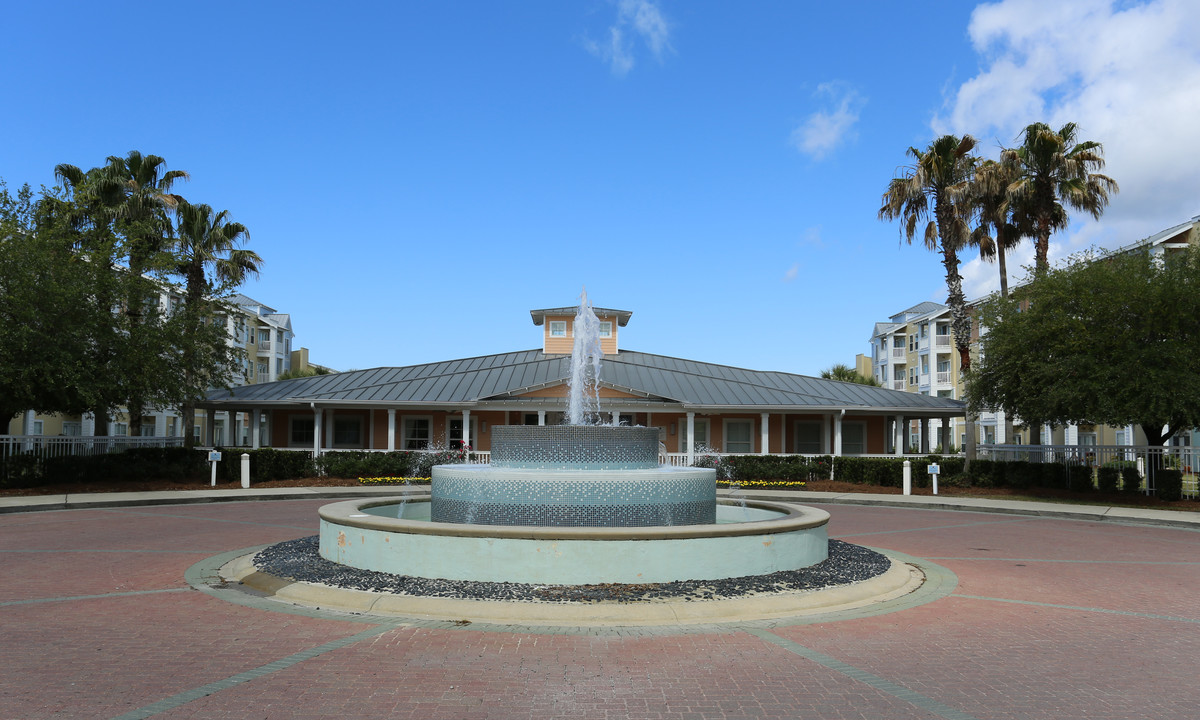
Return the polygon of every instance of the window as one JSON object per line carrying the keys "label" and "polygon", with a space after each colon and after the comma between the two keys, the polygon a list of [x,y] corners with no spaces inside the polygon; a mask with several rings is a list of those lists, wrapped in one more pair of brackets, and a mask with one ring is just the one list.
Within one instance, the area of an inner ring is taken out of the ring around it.
{"label": "window", "polygon": [[44,435],[44,421],[40,420],[33,420],[32,435]]}
{"label": "window", "polygon": [[269,373],[269,367],[267,363],[263,362],[259,362],[257,365],[257,371],[259,380],[266,380]]}
{"label": "window", "polygon": [[[706,450],[711,448],[709,440],[709,421],[706,419],[695,418],[693,422],[694,448],[697,452]],[[683,430],[680,434],[681,438],[681,451],[685,453],[687,449],[686,428],[686,418],[683,422]]]}
{"label": "window", "polygon": [[841,427],[842,441],[842,454],[865,454],[866,450],[865,441],[865,425],[860,422],[843,422]]}
{"label": "window", "polygon": [[112,427],[113,427],[112,436],[128,436],[128,425],[125,423],[114,423]]}
{"label": "window", "polygon": [[609,321],[604,321],[599,323],[599,336],[602,338],[608,338],[612,337],[612,323]]}
{"label": "window", "polygon": [[166,420],[166,437],[175,437],[177,433],[177,425],[180,418],[172,417],[168,417]]}
{"label": "window", "polygon": [[724,453],[753,453],[753,421],[748,419],[726,419],[724,425]]}
{"label": "window", "polygon": [[284,330],[277,330],[276,337],[277,342],[281,345],[284,341]]}
{"label": "window", "polygon": [[260,329],[258,335],[259,345],[266,346],[270,345],[271,339],[271,334],[269,329]]}
{"label": "window", "polygon": [[[448,445],[450,449],[460,450],[463,446],[463,421],[462,417],[451,417],[447,419],[448,435]],[[467,444],[473,444],[477,435],[477,421],[473,417],[471,427],[470,440]]]}
{"label": "window", "polygon": [[73,421],[63,422],[62,435],[76,437],[82,435],[82,426],[81,422]]}
{"label": "window", "polygon": [[282,374],[284,370],[283,369],[283,358],[276,358],[276,375]]}
{"label": "window", "polygon": [[566,329],[566,321],[551,321],[549,331],[551,337],[566,337],[567,332]]}
{"label": "window", "polygon": [[140,428],[140,436],[145,437],[155,437],[155,421],[151,419],[143,421]]}
{"label": "window", "polygon": [[403,449],[410,450],[422,450],[430,448],[432,419],[425,417],[406,417],[403,421]]}
{"label": "window", "polygon": [[297,417],[293,416],[290,420],[290,444],[294,445],[309,446],[313,446],[315,439],[315,420],[311,417]]}
{"label": "window", "polygon": [[362,443],[362,417],[335,417],[333,424],[333,446],[338,447],[360,447]]}
{"label": "window", "polygon": [[823,450],[822,441],[822,427],[820,422],[800,422],[795,424],[794,433],[794,452],[806,454],[821,454]]}

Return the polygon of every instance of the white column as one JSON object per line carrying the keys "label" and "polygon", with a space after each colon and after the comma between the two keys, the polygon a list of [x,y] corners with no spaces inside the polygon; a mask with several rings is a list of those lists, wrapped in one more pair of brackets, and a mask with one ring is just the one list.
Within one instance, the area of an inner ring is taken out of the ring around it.
{"label": "white column", "polygon": [[463,426],[462,439],[463,447],[465,448],[470,446],[471,435],[470,422],[470,410],[463,410]]}
{"label": "white column", "polygon": [[314,457],[319,456],[322,444],[323,416],[323,411],[318,408],[314,408]]}
{"label": "white column", "polygon": [[760,454],[768,454],[769,450],[769,413],[760,413],[761,430],[760,431]]}
{"label": "white column", "polygon": [[546,411],[542,410],[538,410],[538,426],[544,426],[546,417]]}
{"label": "white column", "polygon": [[833,456],[842,456],[842,418],[844,414],[844,410],[833,416],[834,429],[833,438]]}
{"label": "white column", "polygon": [[686,419],[686,448],[688,464],[690,466],[693,462],[695,454],[695,429],[694,425],[695,417],[695,412],[687,412]]}
{"label": "white column", "polygon": [[393,408],[388,409],[388,435],[387,448],[390,452],[395,450],[396,418],[396,410]]}
{"label": "white column", "polygon": [[895,455],[900,456],[904,454],[907,445],[908,423],[908,419],[903,416],[898,416],[896,424],[896,432]]}
{"label": "white column", "polygon": [[261,446],[260,430],[261,424],[261,410],[252,410],[251,443],[251,447],[258,450]]}

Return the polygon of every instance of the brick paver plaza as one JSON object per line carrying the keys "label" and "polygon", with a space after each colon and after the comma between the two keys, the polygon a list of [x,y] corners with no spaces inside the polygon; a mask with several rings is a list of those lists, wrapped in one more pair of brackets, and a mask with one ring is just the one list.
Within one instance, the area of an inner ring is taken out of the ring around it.
{"label": "brick paver plaza", "polygon": [[792,718],[1131,719],[1200,717],[1200,534],[1191,530],[944,510],[830,505],[830,537],[904,553],[952,573],[958,582],[948,596],[884,615],[700,627],[570,628],[555,631],[386,619],[289,608],[269,599],[241,605],[191,586],[188,569],[213,556],[316,533],[318,499],[46,511],[0,515],[0,667],[0,718],[573,718]]}

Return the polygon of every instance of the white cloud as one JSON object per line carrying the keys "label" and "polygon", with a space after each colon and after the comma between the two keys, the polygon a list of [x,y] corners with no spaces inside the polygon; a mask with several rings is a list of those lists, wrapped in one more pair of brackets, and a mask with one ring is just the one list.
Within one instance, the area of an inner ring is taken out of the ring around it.
{"label": "white cloud", "polygon": [[1079,138],[1103,143],[1107,162],[1104,172],[1118,182],[1121,188],[1100,221],[1078,216],[1069,236],[1053,236],[1051,252],[1063,257],[1093,243],[1106,247],[1125,245],[1200,214],[1200,163],[1195,162],[1195,148],[1200,147],[1200,75],[1200,4],[1192,0],[1152,0],[1148,2],[1116,2],[1109,0],[1074,0],[1052,3],[1035,0],[1004,0],[975,8],[967,31],[982,63],[979,74],[952,90],[946,113],[933,119],[934,133],[973,134],[986,149],[997,143],[1012,146],[1024,125],[1041,120],[1056,128],[1069,121],[1079,125]]}
{"label": "white cloud", "polygon": [[801,266],[799,262],[792,265],[785,273],[783,279],[784,283],[789,283],[795,280],[799,273]]}
{"label": "white cloud", "polygon": [[827,107],[810,115],[801,126],[795,129],[791,135],[791,143],[801,152],[810,156],[815,160],[820,160],[844,141],[853,137],[853,128],[859,117],[860,110],[865,101],[853,90],[836,83],[823,83],[817,87],[814,96],[825,99]]}
{"label": "white cloud", "polygon": [[624,76],[635,66],[635,45],[639,39],[660,62],[664,54],[672,50],[670,42],[670,27],[658,6],[651,0],[618,0],[616,21],[608,29],[608,41],[601,43],[586,38],[583,45],[590,53],[609,64],[613,74]]}

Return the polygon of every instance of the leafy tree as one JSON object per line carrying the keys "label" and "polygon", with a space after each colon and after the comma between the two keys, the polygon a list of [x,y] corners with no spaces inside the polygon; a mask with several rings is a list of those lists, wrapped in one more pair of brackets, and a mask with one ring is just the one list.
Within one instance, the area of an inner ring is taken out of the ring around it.
{"label": "leafy tree", "polygon": [[302,369],[292,369],[278,375],[277,380],[281,381],[285,380],[331,374],[333,372],[326,368],[318,366],[309,366]]}
{"label": "leafy tree", "polygon": [[873,386],[880,386],[880,384],[875,378],[862,375],[855,369],[843,364],[836,364],[820,372],[820,378]]}
{"label": "leafy tree", "polygon": [[203,398],[207,388],[228,382],[230,371],[237,359],[231,356],[226,329],[222,325],[214,336],[213,329],[219,325],[211,320],[219,315],[219,305],[213,298],[241,284],[248,276],[257,275],[263,261],[254,251],[236,247],[250,235],[244,225],[230,221],[227,211],[216,212],[206,204],[194,205],[182,200],[178,205],[175,251],[176,265],[174,271],[185,283],[185,304],[179,320],[184,323],[181,359],[184,397],[181,403],[184,437],[192,443],[196,402]]}
{"label": "leafy tree", "polygon": [[1034,123],[1024,128],[1021,146],[1002,151],[1001,161],[1014,170],[1016,176],[1007,190],[1017,212],[1018,224],[1029,228],[1035,239],[1035,267],[1039,273],[1048,269],[1048,247],[1050,234],[1068,227],[1069,217],[1065,206],[1088,213],[1098,220],[1108,203],[1110,193],[1119,192],[1117,182],[1098,172],[1104,165],[1102,144],[1092,141],[1077,142],[1077,124],[1068,123],[1056,131],[1044,123]]}
{"label": "leafy tree", "polygon": [[1001,408],[1031,423],[1139,424],[1151,445],[1161,445],[1181,429],[1200,425],[1200,303],[1200,247],[1194,247],[1158,260],[1144,251],[1098,257],[1091,254],[1079,256],[1063,268],[1042,271],[1010,298],[995,298],[981,306],[981,321],[987,328],[981,361],[967,379],[971,408]]}
{"label": "leafy tree", "polygon": [[[952,330],[962,369],[966,373],[970,368],[970,336],[971,322],[962,288],[959,253],[969,246],[972,238],[969,222],[971,211],[969,188],[977,160],[971,153],[977,142],[970,136],[945,135],[933,141],[925,151],[910,147],[907,153],[914,161],[892,180],[883,196],[878,218],[888,221],[900,219],[902,233],[910,245],[919,232],[926,249],[940,253],[945,271]],[[967,462],[974,457],[975,445],[973,419],[967,415]]]}
{"label": "leafy tree", "polygon": [[92,256],[84,256],[77,248],[77,235],[47,197],[35,202],[27,185],[14,198],[0,187],[0,420],[6,424],[15,414],[28,409],[50,412],[83,412],[105,404],[113,392],[113,379],[102,364],[98,371],[95,361],[116,333],[112,311],[101,307],[95,298],[114,292],[101,259],[104,255],[103,244],[92,242]]}

